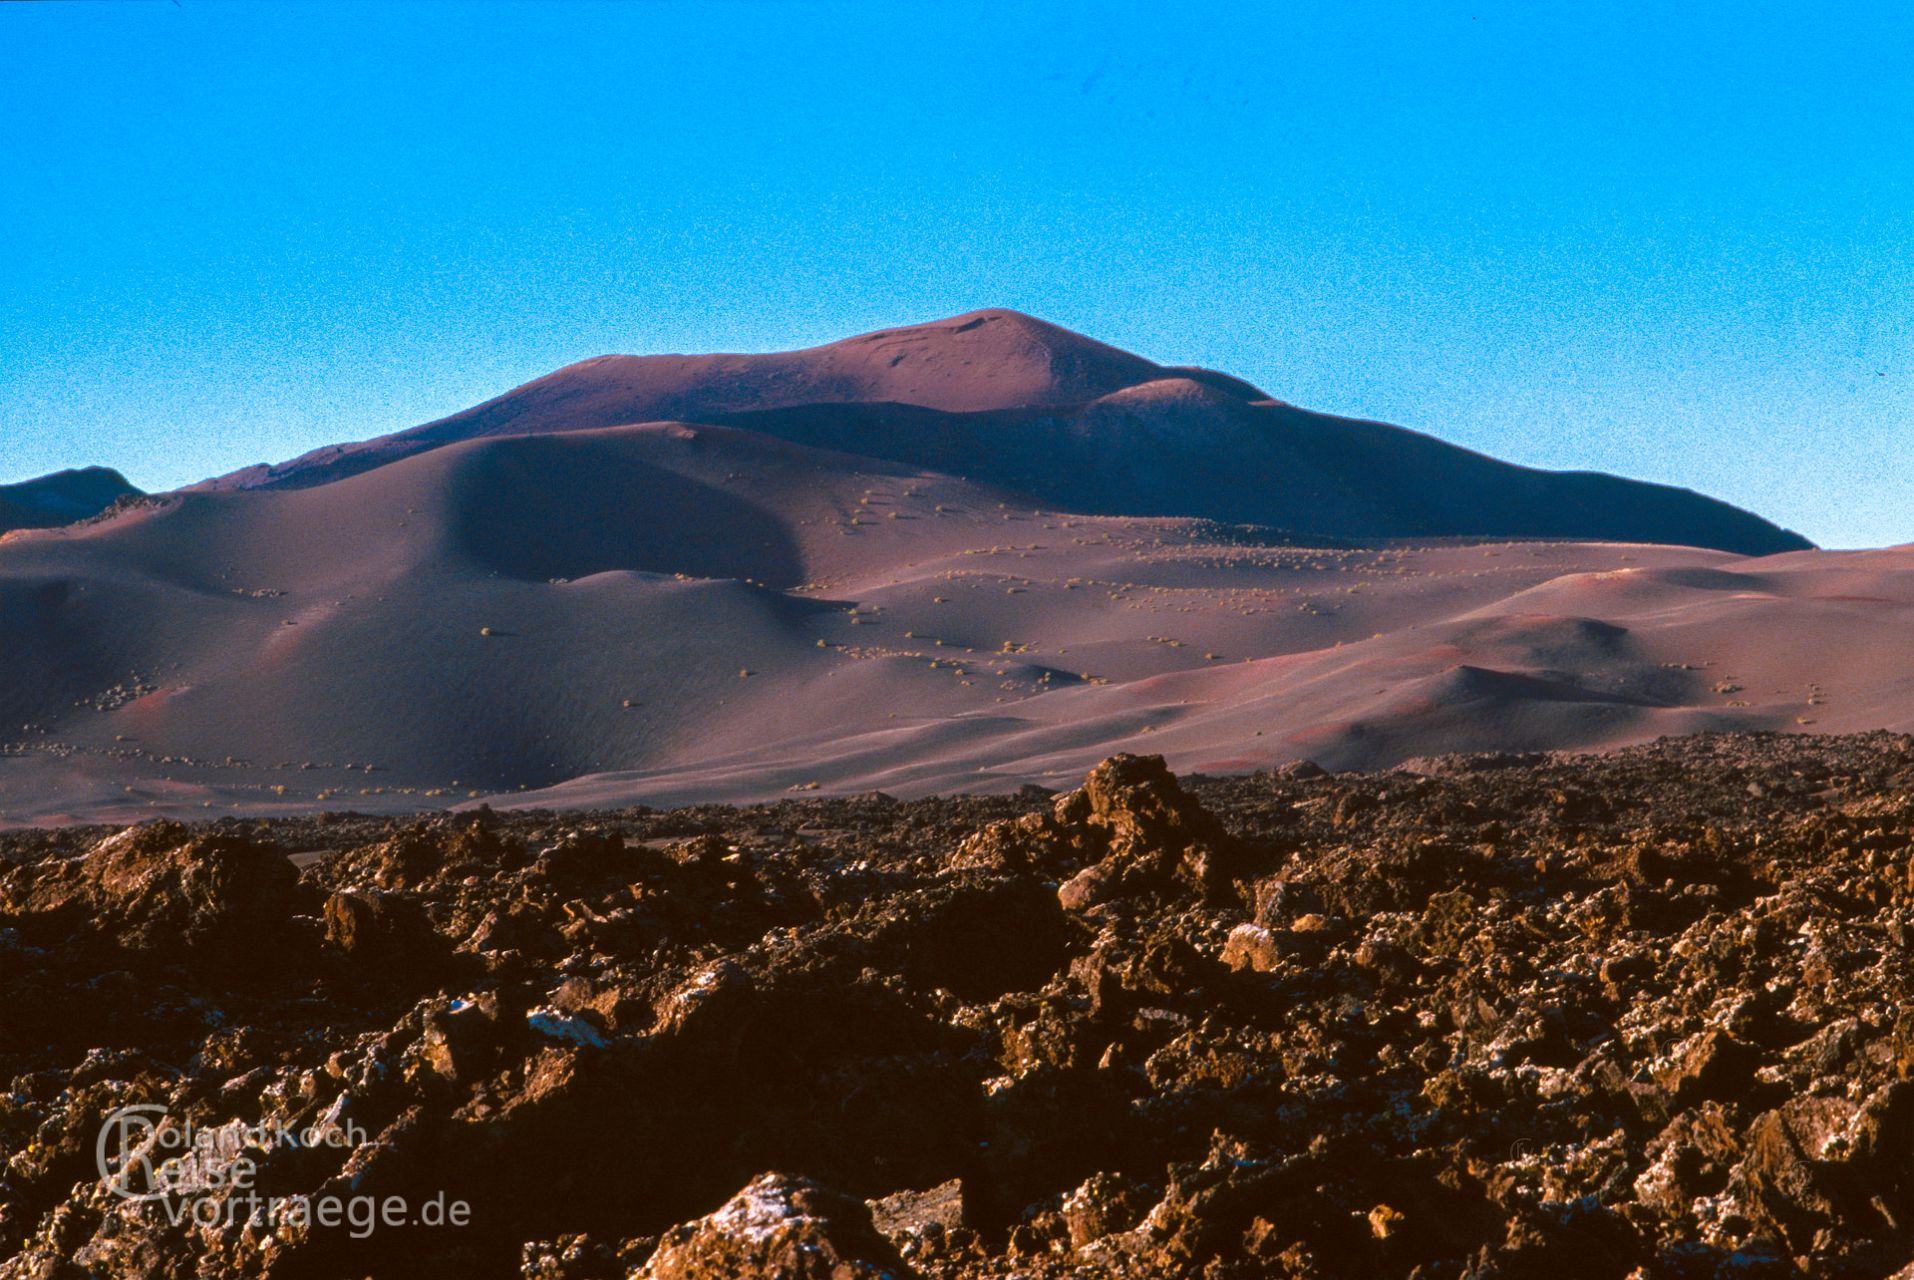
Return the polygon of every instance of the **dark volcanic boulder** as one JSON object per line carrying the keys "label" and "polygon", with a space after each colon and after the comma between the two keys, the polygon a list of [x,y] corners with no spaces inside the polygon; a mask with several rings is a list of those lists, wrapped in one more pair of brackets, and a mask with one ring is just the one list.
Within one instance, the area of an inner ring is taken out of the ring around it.
{"label": "dark volcanic boulder", "polygon": [[429,917],[422,906],[414,899],[399,893],[363,887],[341,890],[331,895],[325,903],[323,916],[327,941],[350,956],[367,961],[418,961],[439,950]]}

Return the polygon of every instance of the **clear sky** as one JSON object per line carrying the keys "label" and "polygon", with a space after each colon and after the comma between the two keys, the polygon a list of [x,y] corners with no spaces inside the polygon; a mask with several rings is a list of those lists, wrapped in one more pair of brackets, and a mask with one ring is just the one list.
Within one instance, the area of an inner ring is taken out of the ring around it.
{"label": "clear sky", "polygon": [[1014,306],[1163,361],[1214,365],[1310,408],[1394,421],[1530,465],[1600,469],[1704,489],[1838,547],[1914,540],[1914,8],[1903,3],[1563,4],[1520,1],[1189,5],[217,3],[0,4],[0,481],[101,461],[154,489],[431,419],[594,353],[780,349],[986,306]]}

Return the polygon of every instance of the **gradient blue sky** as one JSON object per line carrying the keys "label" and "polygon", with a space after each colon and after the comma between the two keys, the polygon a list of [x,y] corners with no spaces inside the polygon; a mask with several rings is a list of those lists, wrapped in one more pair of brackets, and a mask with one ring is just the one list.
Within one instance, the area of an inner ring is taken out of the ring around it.
{"label": "gradient blue sky", "polygon": [[1905,3],[1568,5],[1506,2],[1153,5],[182,3],[0,4],[0,83],[7,85],[0,184],[0,481],[100,461],[158,488],[435,418],[575,359],[600,353],[785,348],[989,305],[1017,307],[1153,357],[1225,368],[1303,406],[1397,422],[1527,464],[1609,470],[1710,491],[1838,547],[1914,540],[1914,15]]}

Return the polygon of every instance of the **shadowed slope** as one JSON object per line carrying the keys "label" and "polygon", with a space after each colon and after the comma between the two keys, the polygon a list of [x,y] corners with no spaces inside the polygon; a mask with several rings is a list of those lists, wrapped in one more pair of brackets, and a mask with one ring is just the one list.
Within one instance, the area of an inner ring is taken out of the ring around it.
{"label": "shadowed slope", "polygon": [[137,496],[140,492],[118,472],[104,467],[63,471],[13,485],[0,485],[0,535],[12,530],[58,526],[97,515],[122,497]]}
{"label": "shadowed slope", "polygon": [[1741,509],[1686,490],[1592,473],[1559,473],[1514,466],[1400,427],[1317,414],[1272,401],[1248,402],[1187,378],[1154,380],[1071,408],[959,414],[901,405],[806,406],[724,416],[726,422],[811,445],[908,463],[1027,493],[1042,502],[1085,513],[1200,517],[1335,538],[1452,536],[1539,537],[1656,542],[1759,554],[1808,548],[1807,541]]}
{"label": "shadowed slope", "polygon": [[[0,551],[0,722],[28,728],[0,736],[0,813],[25,801],[44,814],[91,810],[67,795],[101,787],[100,776],[151,779],[135,793],[191,808],[211,792],[271,806],[278,796],[393,789],[388,805],[433,803],[398,797],[556,782],[586,772],[693,752],[719,717],[775,740],[801,729],[860,727],[890,697],[883,672],[916,664],[893,660],[825,682],[844,662],[818,631],[850,631],[845,605],[781,592],[811,575],[845,574],[923,543],[929,554],[952,554],[976,529],[899,519],[881,545],[863,534],[872,491],[910,492],[925,515],[938,505],[996,512],[996,496],[956,482],[717,427],[658,426],[462,443],[326,486],[289,492],[189,493],[84,529],[23,534]],[[961,710],[941,681],[904,699],[923,710]]]}
{"label": "shadowed slope", "polygon": [[782,591],[803,581],[800,557],[787,529],[777,516],[716,484],[665,470],[635,454],[626,438],[592,433],[581,436],[519,438],[499,441],[460,460],[451,497],[454,541],[462,552],[503,576],[534,582],[578,578],[621,570],[708,577],[748,578]]}

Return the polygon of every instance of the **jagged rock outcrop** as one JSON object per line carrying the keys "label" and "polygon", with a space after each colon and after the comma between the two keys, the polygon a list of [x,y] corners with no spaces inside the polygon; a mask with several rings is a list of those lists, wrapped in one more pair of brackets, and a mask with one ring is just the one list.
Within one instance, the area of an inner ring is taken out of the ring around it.
{"label": "jagged rock outcrop", "polygon": [[1183,890],[1212,895],[1226,891],[1244,863],[1243,845],[1183,790],[1160,756],[1121,755],[1103,761],[1089,774],[1082,787],[1056,797],[1051,811],[991,825],[966,840],[953,859],[954,865],[1069,873],[1057,894],[1061,904],[1080,912],[1117,899],[1168,894]]}
{"label": "jagged rock outcrop", "polygon": [[99,841],[82,855],[0,872],[0,916],[16,917],[25,937],[70,937],[78,935],[158,959],[237,957],[284,941],[297,894],[298,875],[278,851],[228,836],[202,834],[172,821],[131,827]]}

